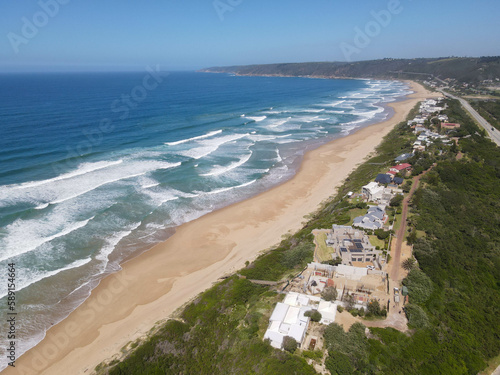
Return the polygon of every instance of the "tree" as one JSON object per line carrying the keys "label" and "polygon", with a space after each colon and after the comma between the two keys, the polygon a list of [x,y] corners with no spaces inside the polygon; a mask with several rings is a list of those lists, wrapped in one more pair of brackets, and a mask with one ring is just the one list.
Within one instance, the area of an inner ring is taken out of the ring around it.
{"label": "tree", "polygon": [[317,310],[309,310],[304,313],[304,316],[309,317],[310,317],[313,322],[319,322],[322,318],[322,314]]}
{"label": "tree", "polygon": [[417,233],[415,229],[413,229],[409,234],[407,237],[407,241],[409,245],[414,244],[416,243],[418,238],[417,237]]}
{"label": "tree", "polygon": [[402,262],[402,266],[405,270],[410,271],[415,266],[415,262],[416,262],[415,258],[408,258]]}
{"label": "tree", "polygon": [[347,294],[344,300],[346,304],[346,309],[349,311],[353,309],[355,305],[355,301],[354,298],[351,294]]}
{"label": "tree", "polygon": [[374,299],[373,299],[369,302],[368,307],[368,314],[372,315],[379,316],[381,312],[380,304],[379,304],[378,300]]}
{"label": "tree", "polygon": [[389,237],[390,233],[390,231],[385,231],[382,229],[376,229],[374,232],[378,239],[383,240],[387,239]]}
{"label": "tree", "polygon": [[322,299],[323,299],[326,301],[335,301],[338,295],[337,289],[335,287],[332,286],[324,288],[321,294]]}
{"label": "tree", "polygon": [[402,195],[398,194],[392,198],[390,202],[390,206],[395,207],[400,206],[404,198]]}
{"label": "tree", "polygon": [[407,180],[409,181],[406,181],[404,185],[402,187],[403,192],[408,193],[410,192],[412,184],[412,180]]}
{"label": "tree", "polygon": [[297,349],[298,345],[297,341],[292,337],[288,336],[283,337],[283,341],[282,345],[283,349],[291,353],[292,353]]}

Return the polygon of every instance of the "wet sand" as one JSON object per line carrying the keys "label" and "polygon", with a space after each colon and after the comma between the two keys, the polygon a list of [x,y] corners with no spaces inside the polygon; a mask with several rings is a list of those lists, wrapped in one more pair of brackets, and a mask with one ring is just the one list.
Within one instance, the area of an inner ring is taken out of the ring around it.
{"label": "wet sand", "polygon": [[388,120],[362,129],[346,137],[335,140],[307,153],[296,175],[289,181],[251,198],[211,213],[179,227],[173,236],[144,253],[122,265],[122,270],[105,278],[92,292],[91,296],[64,320],[51,328],[41,342],[18,359],[15,368],[8,368],[1,374],[90,374],[99,363],[120,354],[120,349],[132,341],[147,334],[156,323],[166,319],[177,309],[209,287],[221,277],[230,274],[243,267],[246,261],[251,261],[264,250],[280,242],[282,235],[300,229],[305,221],[304,216],[317,210],[322,202],[336,193],[336,189],[354,168],[366,158],[397,123],[404,120],[407,114],[419,100],[437,95],[428,92],[420,85],[411,82],[413,90],[417,92],[404,101],[390,104],[396,113]]}

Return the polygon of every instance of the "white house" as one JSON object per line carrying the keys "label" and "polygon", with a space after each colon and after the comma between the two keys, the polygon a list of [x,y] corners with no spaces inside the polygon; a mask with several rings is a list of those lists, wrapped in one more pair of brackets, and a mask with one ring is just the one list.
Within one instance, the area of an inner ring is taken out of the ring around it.
{"label": "white house", "polygon": [[283,348],[282,347],[284,336],[290,336],[296,340],[300,347],[305,337],[310,318],[305,316],[305,312],[312,309],[312,307],[297,307],[291,306],[285,303],[278,303],[271,316],[269,325],[264,336],[264,339],[269,339],[272,346],[279,349]]}
{"label": "white house", "polygon": [[362,187],[362,194],[366,195],[369,201],[375,201],[381,199],[384,192],[384,187],[379,185],[377,182],[372,182]]}
{"label": "white house", "polygon": [[318,311],[322,314],[322,318],[320,322],[320,323],[325,324],[329,324],[334,322],[335,320],[337,310],[337,306],[335,303],[327,301],[321,300],[318,307]]}

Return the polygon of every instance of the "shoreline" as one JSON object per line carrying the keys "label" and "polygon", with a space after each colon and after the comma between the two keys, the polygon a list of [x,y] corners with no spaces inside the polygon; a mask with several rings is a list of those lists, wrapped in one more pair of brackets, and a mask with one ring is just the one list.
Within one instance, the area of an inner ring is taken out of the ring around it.
{"label": "shoreline", "polygon": [[412,82],[411,87],[416,93],[408,96],[406,100],[387,104],[394,109],[394,115],[388,120],[361,129],[352,134],[335,140],[306,153],[295,176],[283,183],[253,197],[210,213],[200,218],[176,228],[176,233],[165,241],[123,264],[121,270],[104,278],[87,299],[65,319],[47,331],[45,338],[16,361],[16,368],[8,368],[1,373],[51,374],[58,373],[84,374],[92,372],[96,365],[120,353],[120,349],[145,334],[159,321],[165,320],[176,310],[187,303],[222,277],[244,267],[245,260],[252,261],[264,250],[280,242],[281,235],[301,229],[304,216],[316,210],[322,202],[336,193],[336,189],[354,168],[365,159],[396,124],[402,121],[418,100],[437,95]]}

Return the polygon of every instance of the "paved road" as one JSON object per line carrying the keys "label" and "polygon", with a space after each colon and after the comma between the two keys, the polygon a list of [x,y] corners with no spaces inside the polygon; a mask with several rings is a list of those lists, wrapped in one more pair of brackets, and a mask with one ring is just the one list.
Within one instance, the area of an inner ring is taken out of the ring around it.
{"label": "paved road", "polygon": [[491,139],[500,147],[500,131],[496,129],[492,130],[493,129],[492,125],[487,122],[466,100],[455,96],[446,92],[442,90],[438,90],[446,96],[450,97],[454,99],[459,100],[462,105],[471,115],[486,131]]}

